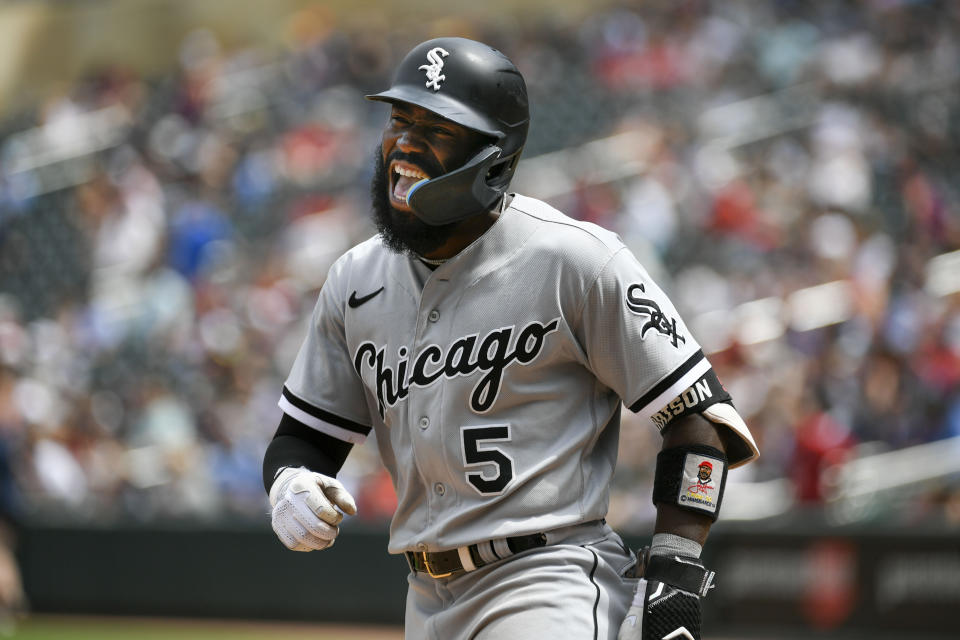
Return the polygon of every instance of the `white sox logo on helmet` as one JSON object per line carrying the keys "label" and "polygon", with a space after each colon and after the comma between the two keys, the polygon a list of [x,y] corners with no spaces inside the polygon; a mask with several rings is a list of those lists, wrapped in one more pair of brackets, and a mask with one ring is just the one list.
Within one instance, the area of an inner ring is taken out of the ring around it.
{"label": "white sox logo on helmet", "polygon": [[424,86],[431,88],[435,91],[439,91],[441,82],[445,80],[445,75],[441,75],[441,71],[444,65],[443,57],[450,55],[447,51],[440,47],[435,47],[427,53],[427,58],[430,64],[421,65],[418,68],[425,71],[427,81]]}
{"label": "white sox logo on helmet", "polygon": [[560,319],[556,318],[545,324],[535,321],[529,323],[517,332],[517,340],[513,341],[515,326],[492,330],[481,338],[478,333],[457,338],[446,350],[435,344],[426,345],[411,361],[405,346],[398,350],[399,359],[395,369],[386,364],[385,348],[368,341],[359,345],[354,358],[355,371],[362,376],[364,366],[375,370],[378,408],[381,419],[385,417],[385,411],[407,396],[411,386],[427,387],[442,377],[451,379],[480,371],[485,373],[473,388],[470,398],[470,409],[479,414],[488,411],[493,405],[499,393],[504,371],[514,360],[523,365],[533,362],[543,349],[545,337],[558,329]]}

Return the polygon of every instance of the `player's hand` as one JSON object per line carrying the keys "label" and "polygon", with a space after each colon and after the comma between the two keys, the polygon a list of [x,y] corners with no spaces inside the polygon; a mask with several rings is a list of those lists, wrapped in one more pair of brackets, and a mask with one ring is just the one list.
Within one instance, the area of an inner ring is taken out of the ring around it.
{"label": "player's hand", "polygon": [[701,597],[706,595],[713,586],[714,572],[707,570],[697,558],[680,556],[662,556],[650,557],[646,548],[638,554],[638,575],[644,576],[639,581],[630,607],[618,633],[618,640],[701,640]]}
{"label": "player's hand", "polygon": [[701,640],[701,614],[700,599],[697,595],[674,588],[659,581],[640,579],[634,599],[620,628],[617,640]]}
{"label": "player's hand", "polygon": [[273,530],[284,545],[294,551],[322,550],[332,545],[339,532],[338,526],[345,514],[354,515],[357,510],[354,499],[338,480],[302,467],[284,469],[274,482],[270,492],[270,502],[272,507],[271,522]]}

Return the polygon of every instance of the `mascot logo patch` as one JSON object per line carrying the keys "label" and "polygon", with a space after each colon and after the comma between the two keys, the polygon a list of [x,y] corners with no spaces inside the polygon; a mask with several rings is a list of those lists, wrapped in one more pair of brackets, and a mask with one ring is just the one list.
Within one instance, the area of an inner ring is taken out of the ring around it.
{"label": "mascot logo patch", "polygon": [[677,332],[677,322],[675,318],[668,318],[656,301],[640,296],[640,293],[645,293],[645,286],[641,283],[630,285],[627,291],[626,298],[626,305],[633,313],[649,316],[649,321],[641,328],[641,339],[645,338],[648,330],[653,329],[659,333],[669,337],[674,347],[678,347],[679,342],[685,343],[685,338]]}
{"label": "mascot logo patch", "polygon": [[445,81],[445,75],[440,74],[444,64],[443,58],[449,55],[447,51],[440,47],[436,47],[427,52],[427,58],[430,64],[421,65],[418,69],[424,70],[427,78],[426,87],[431,88],[435,91],[439,91],[441,82]]}
{"label": "mascot logo patch", "polygon": [[680,490],[679,503],[711,513],[717,512],[718,490],[717,484],[713,479],[715,472],[721,479],[723,475],[723,461],[705,456],[689,453],[684,461],[683,482]]}

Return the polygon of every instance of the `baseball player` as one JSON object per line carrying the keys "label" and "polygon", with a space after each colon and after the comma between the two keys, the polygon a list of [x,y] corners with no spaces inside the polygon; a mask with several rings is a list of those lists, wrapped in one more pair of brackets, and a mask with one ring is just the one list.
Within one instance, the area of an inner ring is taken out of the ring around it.
{"label": "baseball player", "polygon": [[[393,86],[367,98],[387,103],[391,110],[375,160],[372,199],[378,234],[347,252],[331,267],[279,402],[284,415],[264,459],[264,480],[272,507],[272,527],[285,546],[298,551],[322,550],[333,544],[343,515],[356,513],[355,501],[335,478],[352,447],[373,432],[399,503],[391,523],[389,552],[406,555],[410,568],[405,624],[408,639],[626,638],[651,639],[700,638],[700,601],[713,584],[713,574],[699,562],[701,547],[720,510],[727,471],[757,456],[755,443],[696,341],[668,299],[617,236],[597,226],[571,219],[543,202],[507,191],[528,134],[527,88],[519,71],[503,54],[483,44],[460,38],[439,38],[417,45],[400,63]],[[623,404],[662,432],[653,499],[659,511],[651,547],[634,555],[605,522]]]}

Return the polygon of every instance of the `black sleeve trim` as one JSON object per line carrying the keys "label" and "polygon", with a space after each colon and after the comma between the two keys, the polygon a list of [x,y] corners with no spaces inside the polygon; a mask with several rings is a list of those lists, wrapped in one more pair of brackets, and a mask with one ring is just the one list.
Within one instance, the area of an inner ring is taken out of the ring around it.
{"label": "black sleeve trim", "polygon": [[675,384],[705,358],[702,350],[699,350],[692,355],[682,364],[670,374],[658,383],[634,403],[629,407],[632,412],[638,412],[655,399]]}
{"label": "black sleeve trim", "polygon": [[332,477],[336,475],[342,467],[353,445],[347,442],[322,433],[283,413],[279,426],[264,455],[263,468],[263,484],[268,493],[279,470],[285,467],[304,467]]}
{"label": "black sleeve trim", "polygon": [[358,434],[365,436],[369,434],[372,428],[371,426],[361,424],[339,416],[314,406],[292,393],[285,385],[282,390],[282,396],[294,407],[315,418]]}

